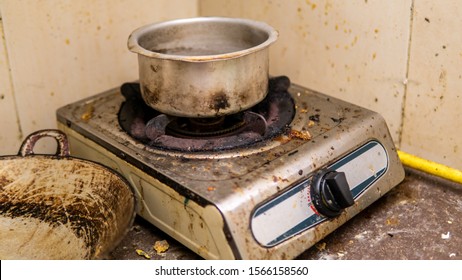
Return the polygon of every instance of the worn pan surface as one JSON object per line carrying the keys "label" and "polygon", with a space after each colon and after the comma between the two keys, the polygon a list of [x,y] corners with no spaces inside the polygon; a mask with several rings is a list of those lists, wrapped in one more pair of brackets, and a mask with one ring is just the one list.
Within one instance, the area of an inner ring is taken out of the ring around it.
{"label": "worn pan surface", "polygon": [[[70,157],[66,135],[57,130],[45,130],[31,134],[23,143],[17,156],[0,156],[0,259],[91,259],[106,258],[108,253],[119,243],[132,224],[135,216],[135,198],[132,188],[121,176],[109,169],[93,162]],[[42,137],[54,137],[59,144],[56,155],[35,155],[33,149],[35,142]]]}

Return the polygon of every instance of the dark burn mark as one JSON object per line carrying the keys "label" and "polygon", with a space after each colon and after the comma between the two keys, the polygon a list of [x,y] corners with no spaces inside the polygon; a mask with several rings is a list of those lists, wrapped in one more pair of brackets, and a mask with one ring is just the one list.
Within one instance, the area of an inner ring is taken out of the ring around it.
{"label": "dark burn mark", "polygon": [[155,65],[150,65],[150,69],[154,72],[157,73],[160,67],[158,65],[154,66]]}
{"label": "dark burn mark", "polygon": [[214,110],[218,112],[221,109],[225,109],[229,107],[230,106],[229,104],[227,95],[223,92],[218,92],[213,95],[212,95],[210,103],[209,108]]}
{"label": "dark burn mark", "polygon": [[241,92],[238,96],[239,101],[241,104],[245,104],[248,102],[248,98],[249,96],[245,93],[247,92]]}
{"label": "dark burn mark", "polygon": [[347,118],[344,117],[336,118],[334,118],[332,117],[331,119],[333,122],[340,123]]}
{"label": "dark burn mark", "polygon": [[288,156],[291,156],[299,152],[297,151],[299,150],[295,150],[295,151],[289,153]]}
{"label": "dark burn mark", "polygon": [[148,104],[155,104],[159,102],[159,96],[157,92],[154,92],[150,90],[147,86],[143,86],[144,97],[146,100]]}
{"label": "dark burn mark", "polygon": [[316,122],[320,122],[320,114],[317,114],[309,116],[309,120]]}
{"label": "dark burn mark", "polygon": [[12,180],[5,177],[6,176],[1,176],[0,179],[0,191],[3,190],[4,186],[5,186],[11,183],[12,181]]}
{"label": "dark burn mark", "polygon": [[5,217],[16,218],[32,218],[37,219],[54,227],[69,224],[71,228],[79,239],[83,239],[89,251],[88,257],[94,254],[100,239],[100,234],[99,229],[104,228],[104,221],[97,217],[92,217],[83,212],[84,206],[82,205],[81,209],[67,209],[68,214],[64,216],[60,204],[55,204],[62,201],[59,199],[55,199],[43,200],[35,202],[12,202],[4,194],[0,198],[0,214]]}

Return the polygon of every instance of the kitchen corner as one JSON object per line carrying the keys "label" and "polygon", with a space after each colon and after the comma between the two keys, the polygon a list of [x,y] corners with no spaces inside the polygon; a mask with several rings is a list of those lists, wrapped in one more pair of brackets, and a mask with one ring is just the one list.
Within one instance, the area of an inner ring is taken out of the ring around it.
{"label": "kitchen corner", "polygon": [[[323,260],[375,259],[462,260],[462,147],[460,133],[462,129],[462,37],[457,35],[462,24],[462,4],[456,1],[404,0],[379,1],[363,0],[260,0],[139,0],[25,1],[3,0],[0,4],[0,153],[3,162],[12,158],[30,159],[36,154],[63,161],[72,157],[94,162],[110,169],[128,183],[136,208],[129,205],[135,220],[124,239],[106,258],[112,260],[278,259]],[[70,153],[61,154],[60,141],[46,138],[38,142],[29,154],[21,154],[25,136],[49,131],[69,140]],[[55,205],[66,221],[70,221],[65,194],[41,200],[34,187],[30,209],[37,215],[36,205]],[[15,185],[32,186],[36,180],[21,177],[16,181],[0,172],[0,198],[16,200]],[[7,220],[23,206],[22,202],[6,209]],[[87,228],[70,225],[80,238],[93,229]],[[93,246],[86,258],[100,258],[98,246]],[[79,217],[89,210],[79,201],[75,211]],[[82,185],[78,179],[75,188],[70,189],[80,195]],[[30,198],[21,188],[21,197]]]}

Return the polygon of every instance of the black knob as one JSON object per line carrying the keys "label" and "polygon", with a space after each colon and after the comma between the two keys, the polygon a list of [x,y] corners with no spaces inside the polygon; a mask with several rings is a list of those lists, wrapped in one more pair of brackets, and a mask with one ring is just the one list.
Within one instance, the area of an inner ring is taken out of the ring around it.
{"label": "black knob", "polygon": [[319,213],[328,217],[335,217],[339,215],[343,209],[349,207],[355,203],[344,172],[339,172],[331,170],[322,170],[313,177],[311,185],[311,198],[312,202]]}

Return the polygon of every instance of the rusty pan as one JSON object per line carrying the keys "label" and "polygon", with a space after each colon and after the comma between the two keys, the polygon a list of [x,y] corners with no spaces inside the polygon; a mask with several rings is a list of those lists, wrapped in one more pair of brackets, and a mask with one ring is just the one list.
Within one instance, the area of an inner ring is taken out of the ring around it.
{"label": "rusty pan", "polygon": [[[134,221],[136,202],[132,187],[117,173],[99,164],[69,156],[69,149],[66,135],[58,130],[42,130],[29,135],[23,143],[17,156],[0,156],[0,259],[106,259],[109,252],[118,245]],[[59,145],[55,155],[38,155],[33,152],[35,142],[43,137],[54,137]]]}

